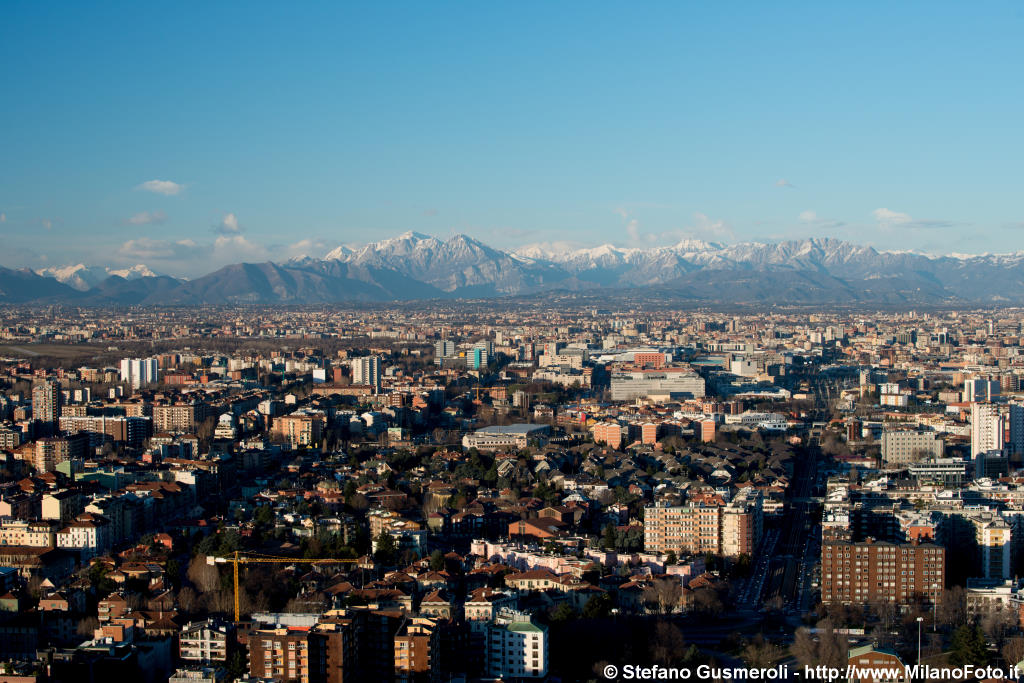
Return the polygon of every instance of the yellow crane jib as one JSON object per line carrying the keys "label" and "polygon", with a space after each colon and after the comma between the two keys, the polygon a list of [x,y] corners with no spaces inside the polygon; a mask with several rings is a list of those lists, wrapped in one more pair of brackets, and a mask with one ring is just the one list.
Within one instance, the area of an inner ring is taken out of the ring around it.
{"label": "yellow crane jib", "polygon": [[233,569],[234,620],[237,624],[240,620],[239,579],[239,565],[244,564],[266,563],[289,564],[348,564],[355,563],[359,560],[353,559],[319,558],[306,558],[284,557],[252,553],[244,554],[240,551],[236,551],[229,557],[221,557],[207,556],[208,565],[223,564],[231,564]]}

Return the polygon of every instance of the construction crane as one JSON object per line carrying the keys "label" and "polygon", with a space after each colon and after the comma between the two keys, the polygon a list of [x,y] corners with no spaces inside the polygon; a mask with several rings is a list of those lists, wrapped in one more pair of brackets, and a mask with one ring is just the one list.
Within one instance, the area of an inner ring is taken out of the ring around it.
{"label": "construction crane", "polygon": [[220,564],[231,564],[233,568],[234,616],[235,623],[240,622],[239,575],[239,565],[260,563],[281,564],[334,564],[357,563],[357,559],[297,558],[290,558],[256,554],[243,555],[241,551],[236,550],[230,558],[207,556],[207,563],[211,565]]}

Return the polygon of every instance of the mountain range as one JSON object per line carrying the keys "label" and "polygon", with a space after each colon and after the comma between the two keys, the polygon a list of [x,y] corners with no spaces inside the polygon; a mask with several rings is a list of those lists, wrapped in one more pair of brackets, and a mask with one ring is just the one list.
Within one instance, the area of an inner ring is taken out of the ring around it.
{"label": "mountain range", "polygon": [[375,302],[538,295],[553,292],[597,292],[712,304],[768,304],[995,305],[1024,303],[1024,253],[969,256],[934,256],[905,252],[888,252],[835,239],[807,239],[772,243],[746,242],[729,245],[686,239],[675,245],[649,248],[621,248],[609,244],[572,251],[532,246],[514,251],[499,250],[462,234],[444,240],[410,231],[399,236],[356,248],[338,247],[320,258],[304,257],[283,262],[235,263],[189,281],[158,274],[142,264],[123,270],[79,265],[35,271],[0,268],[0,303],[64,303],[87,305],[315,304],[341,302]]}

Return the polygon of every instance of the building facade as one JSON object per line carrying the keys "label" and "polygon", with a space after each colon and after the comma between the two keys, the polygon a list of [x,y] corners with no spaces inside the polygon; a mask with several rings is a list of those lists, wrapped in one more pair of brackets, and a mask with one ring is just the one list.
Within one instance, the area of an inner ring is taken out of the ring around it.
{"label": "building facade", "polygon": [[903,605],[910,604],[920,597],[935,604],[939,600],[945,583],[945,548],[931,543],[903,543],[877,542],[869,540],[861,543],[824,541],[821,552],[821,598],[823,603],[865,604],[872,602],[885,602]]}

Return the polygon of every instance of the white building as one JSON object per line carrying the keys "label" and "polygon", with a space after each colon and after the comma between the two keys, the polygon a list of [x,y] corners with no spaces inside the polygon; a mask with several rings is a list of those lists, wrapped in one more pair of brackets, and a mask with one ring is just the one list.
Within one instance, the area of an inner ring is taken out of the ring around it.
{"label": "white building", "polygon": [[180,657],[186,661],[203,663],[226,662],[228,658],[230,640],[234,637],[234,626],[228,622],[212,619],[208,619],[204,621],[191,622],[185,626],[180,635]]}
{"label": "white building", "polygon": [[1005,423],[1004,419],[1000,414],[998,405],[990,403],[976,403],[971,403],[971,457],[975,457],[980,453],[995,450],[1002,450],[1005,445],[1004,439]]}
{"label": "white building", "polygon": [[944,443],[939,435],[935,432],[916,430],[887,430],[882,433],[881,444],[881,454],[884,461],[891,465],[904,465],[926,459],[935,459],[942,458],[944,453]]}
{"label": "white building", "polygon": [[504,678],[543,678],[547,676],[548,664],[548,632],[545,626],[534,623],[529,614],[511,610],[500,610],[493,623],[488,626],[486,668],[489,676]]}
{"label": "white building", "polygon": [[138,359],[126,359],[121,359],[120,366],[120,380],[130,385],[133,389],[137,389],[149,384],[157,383],[158,377],[158,366],[156,358]]}
{"label": "white building", "polygon": [[376,394],[380,388],[380,368],[381,364],[379,356],[367,356],[351,360],[352,378],[353,385],[367,385],[371,387]]}
{"label": "white building", "polygon": [[654,370],[617,371],[612,374],[610,384],[612,401],[627,401],[655,396],[667,396],[671,398],[701,398],[705,396],[705,379],[687,368],[663,368]]}
{"label": "white building", "polygon": [[735,415],[730,414],[725,416],[725,424],[733,424],[751,428],[757,428],[769,430],[784,431],[788,428],[786,416],[780,413],[749,411]]}
{"label": "white building", "polygon": [[110,521],[103,517],[92,513],[84,513],[73,521],[65,528],[56,533],[57,548],[73,551],[84,561],[105,553],[111,547],[110,534]]}
{"label": "white building", "polygon": [[479,450],[519,449],[534,445],[542,446],[546,443],[550,432],[550,425],[524,424],[503,426],[490,426],[479,430],[463,437],[463,448],[475,448]]}
{"label": "white building", "polygon": [[218,422],[214,431],[214,438],[219,439],[233,440],[237,437],[238,432],[233,414],[229,412],[220,415]]}

